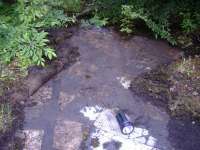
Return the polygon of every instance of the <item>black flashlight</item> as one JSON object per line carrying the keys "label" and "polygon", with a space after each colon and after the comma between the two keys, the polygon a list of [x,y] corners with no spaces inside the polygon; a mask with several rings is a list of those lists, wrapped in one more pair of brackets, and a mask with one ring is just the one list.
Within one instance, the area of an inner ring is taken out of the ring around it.
{"label": "black flashlight", "polygon": [[120,111],[116,114],[116,118],[120,127],[121,131],[124,135],[128,135],[132,133],[134,128],[133,125],[133,124],[129,119],[126,114],[122,111]]}

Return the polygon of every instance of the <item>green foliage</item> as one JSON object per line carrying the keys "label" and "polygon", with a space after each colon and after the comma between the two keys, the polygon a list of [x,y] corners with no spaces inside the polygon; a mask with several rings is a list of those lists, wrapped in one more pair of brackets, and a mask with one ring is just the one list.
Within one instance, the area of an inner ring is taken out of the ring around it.
{"label": "green foliage", "polygon": [[156,38],[159,37],[167,40],[174,45],[176,42],[174,35],[171,31],[173,25],[179,26],[182,30],[182,32],[188,34],[194,32],[199,29],[200,25],[200,9],[198,8],[200,5],[200,1],[190,0],[170,0],[166,1],[162,0],[128,0],[130,1],[120,0],[116,1],[112,0],[93,0],[96,7],[96,13],[99,17],[108,18],[109,22],[116,25],[120,26],[122,32],[129,33],[127,34],[134,32],[135,28],[135,23],[139,20],[144,21],[146,25],[154,34]]}
{"label": "green foliage", "polygon": [[90,19],[87,20],[83,19],[81,21],[81,27],[84,27],[82,28],[87,27],[85,28],[89,27],[94,26],[98,28],[106,26],[108,23],[108,19],[106,18],[101,18],[97,15],[96,15]]}
{"label": "green foliage", "polygon": [[44,63],[45,61],[43,57],[44,56],[51,60],[52,58],[56,56],[56,55],[53,49],[49,48],[47,45],[48,39],[47,41],[46,37],[48,33],[43,31],[39,32],[33,28],[33,29],[29,31],[24,33],[20,39],[18,41],[19,46],[18,47],[19,52],[18,52],[17,56],[20,58],[24,58],[31,59],[29,60],[35,64],[44,66]]}
{"label": "green foliage", "polygon": [[75,17],[69,17],[64,14],[64,9],[60,6],[60,2],[57,0],[36,0],[32,1],[22,0],[17,0],[16,4],[8,5],[6,4],[0,5],[0,20],[1,18],[0,27],[0,56],[1,62],[5,63],[9,63],[13,61],[17,61],[20,67],[25,68],[31,65],[35,64],[44,66],[45,58],[51,59],[56,57],[55,51],[48,46],[47,32],[43,31],[43,29],[51,27],[58,27],[75,22]]}
{"label": "green foliage", "polygon": [[101,27],[105,26],[108,22],[108,19],[106,18],[100,18],[99,16],[95,15],[94,17],[89,20],[89,23],[96,26],[97,27]]}
{"label": "green foliage", "polygon": [[124,0],[116,0],[118,1],[112,0],[93,0],[93,1],[97,15],[102,18],[108,18],[110,22],[114,24],[117,23],[118,23],[120,17],[119,17],[121,14],[121,5],[122,5]]}
{"label": "green foliage", "polygon": [[63,2],[63,7],[65,10],[65,11],[69,12],[73,12],[77,13],[81,11],[83,3],[83,0],[61,0],[62,4]]}
{"label": "green foliage", "polygon": [[193,31],[197,28],[198,23],[195,22],[195,19],[192,19],[192,17],[191,13],[180,13],[180,14],[183,18],[181,25],[182,29],[187,33],[189,33]]}
{"label": "green foliage", "polygon": [[133,6],[129,5],[122,5],[122,13],[121,26],[121,30],[122,32],[131,33],[133,30],[134,24],[134,20],[140,19],[144,21],[149,28],[154,32],[156,39],[159,36],[164,39],[166,39],[173,44],[175,44],[175,42],[173,38],[171,36],[169,31],[168,30],[168,24],[166,21],[165,23],[159,22],[157,23],[154,21],[148,16],[151,16],[142,9],[140,9],[138,10],[133,8]]}

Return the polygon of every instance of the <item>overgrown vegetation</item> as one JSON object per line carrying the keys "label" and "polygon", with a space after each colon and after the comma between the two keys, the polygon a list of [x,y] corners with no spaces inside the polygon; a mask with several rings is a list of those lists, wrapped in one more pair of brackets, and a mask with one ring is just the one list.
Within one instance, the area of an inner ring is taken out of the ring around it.
{"label": "overgrown vegetation", "polygon": [[56,57],[55,50],[48,46],[48,41],[47,37],[48,33],[44,31],[45,28],[58,27],[66,25],[75,22],[75,17],[69,17],[65,15],[63,5],[65,1],[47,0],[38,0],[30,1],[22,0],[18,0],[12,4],[1,3],[0,8],[0,17],[1,21],[0,26],[0,57],[1,63],[5,63],[9,64],[14,60],[20,68],[24,69],[31,65],[40,65],[44,66],[45,59],[50,59]]}
{"label": "overgrown vegetation", "polygon": [[200,4],[200,1],[190,0],[167,0],[169,1],[161,0],[120,0],[116,1],[110,0],[94,0],[97,15],[102,18],[107,18],[111,24],[119,25],[121,31],[127,33],[131,33],[135,31],[135,24],[139,21],[143,21],[146,25],[154,34],[156,38],[159,37],[168,41],[172,44],[176,44],[178,40],[177,39],[178,35],[183,35],[196,34],[200,27],[200,12],[199,8]]}
{"label": "overgrown vegetation", "polygon": [[[0,135],[0,148],[2,144],[9,147],[15,143],[14,133],[15,135],[15,128],[19,128],[20,124],[22,120],[22,116],[21,100],[23,103],[25,99],[24,95],[20,97],[15,96],[11,96],[16,90],[28,92],[20,88],[23,87],[20,79],[26,76],[28,71],[28,67],[35,65],[41,66],[45,66],[45,61],[50,60],[56,57],[56,52],[53,48],[49,46],[48,33],[48,28],[53,28],[66,27],[76,22],[75,14],[80,11],[82,5],[80,0],[76,0],[76,2],[71,0],[4,0],[0,0],[0,65]],[[10,149],[17,149],[14,145],[14,148],[7,148]]]}

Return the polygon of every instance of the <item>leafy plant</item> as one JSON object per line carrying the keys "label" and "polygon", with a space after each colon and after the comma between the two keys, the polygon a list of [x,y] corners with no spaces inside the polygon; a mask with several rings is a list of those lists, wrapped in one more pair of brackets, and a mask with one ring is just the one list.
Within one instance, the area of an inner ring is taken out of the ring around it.
{"label": "leafy plant", "polygon": [[35,64],[44,66],[45,59],[42,57],[44,56],[51,60],[54,57],[56,57],[56,55],[53,49],[47,46],[48,39],[47,41],[46,37],[48,33],[43,31],[41,32],[36,31],[38,30],[33,29],[28,32],[26,32],[21,36],[23,37],[18,40],[19,45],[18,48],[19,52],[18,53],[18,57],[22,57],[28,59]]}
{"label": "leafy plant", "polygon": [[105,26],[108,22],[108,19],[106,18],[100,18],[99,16],[95,15],[94,17],[89,20],[89,23],[96,26],[97,27],[101,27]]}
{"label": "leafy plant", "polygon": [[62,4],[63,2],[63,8],[66,10],[64,11],[71,12],[77,13],[81,11],[82,7],[82,6],[84,2],[83,0],[61,0]]}
{"label": "leafy plant", "polygon": [[194,22],[194,19],[192,19],[191,13],[180,13],[180,14],[183,18],[181,25],[182,29],[187,33],[189,33],[193,31],[197,28],[197,24]]}
{"label": "leafy plant", "polygon": [[66,25],[75,22],[75,18],[66,16],[64,12],[64,8],[60,7],[60,2],[56,0],[36,0],[32,1],[22,0],[17,0],[17,2],[11,6],[3,3],[0,7],[0,19],[2,20],[0,23],[0,56],[1,62],[6,63],[10,63],[16,59],[20,67],[26,68],[31,65],[35,64],[36,65],[40,65],[44,66],[45,62],[45,58],[52,60],[56,56],[55,51],[48,46],[47,34],[43,29],[56,26],[58,27]]}
{"label": "leafy plant", "polygon": [[130,1],[122,0],[115,1],[111,0],[94,0],[94,4],[96,9],[96,14],[101,18],[108,18],[109,23],[111,23],[120,27],[122,32],[131,33],[136,30],[135,25],[136,20],[143,20],[147,26],[154,34],[156,38],[159,37],[168,40],[171,44],[176,44],[175,35],[171,30],[174,27],[176,27],[176,30],[180,28],[182,29],[182,34],[190,34],[195,32],[199,30],[200,26],[200,11],[199,7],[200,5],[200,1],[190,0],[170,0],[166,1],[160,0],[128,0]]}
{"label": "leafy plant", "polygon": [[120,24],[121,29],[120,31],[128,33],[132,33],[134,26],[134,20],[139,19],[143,20],[146,24],[154,33],[156,38],[159,36],[164,39],[166,39],[173,44],[175,44],[175,40],[172,37],[170,33],[168,28],[168,24],[167,22],[163,23],[159,22],[158,23],[154,21],[150,18],[148,13],[144,13],[146,12],[142,9],[138,9],[140,10],[133,9],[133,7],[129,5],[122,5],[122,13],[121,26]]}

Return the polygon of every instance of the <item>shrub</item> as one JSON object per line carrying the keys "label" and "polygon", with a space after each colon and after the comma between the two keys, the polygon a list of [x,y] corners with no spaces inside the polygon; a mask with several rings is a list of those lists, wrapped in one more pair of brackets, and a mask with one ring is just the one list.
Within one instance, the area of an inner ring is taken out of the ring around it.
{"label": "shrub", "polygon": [[175,44],[175,40],[172,37],[169,31],[169,26],[167,20],[166,21],[162,21],[161,19],[157,22],[155,22],[152,18],[148,17],[151,15],[147,13],[142,9],[138,9],[140,10],[134,9],[134,7],[130,5],[122,5],[122,10],[121,15],[122,13],[121,26],[120,24],[121,30],[122,32],[131,33],[133,30],[134,24],[134,20],[139,19],[143,20],[149,28],[153,31],[156,38],[159,36],[162,38],[167,40],[173,44]]}
{"label": "shrub", "polygon": [[61,0],[62,4],[63,2],[63,7],[65,10],[65,11],[69,12],[73,12],[77,13],[81,11],[83,3],[84,3],[83,0]]}
{"label": "shrub", "polygon": [[100,18],[99,16],[95,15],[94,17],[89,20],[89,23],[96,26],[97,27],[101,27],[105,26],[108,22],[107,20],[109,19],[105,18]]}
{"label": "shrub", "polygon": [[46,28],[58,26],[62,26],[66,24],[72,23],[75,21],[73,17],[69,17],[64,14],[64,9],[60,6],[60,2],[55,0],[36,0],[32,1],[22,0],[17,0],[17,2],[11,5],[6,4],[1,2],[0,9],[0,20],[1,18],[0,27],[0,56],[1,62],[5,63],[9,63],[12,61],[17,61],[20,66],[26,68],[31,65],[35,64],[36,65],[40,65],[44,66],[45,58],[51,59],[56,56],[54,49],[50,48],[48,45],[48,41],[47,37],[48,33],[43,30]]}
{"label": "shrub", "polygon": [[116,1],[112,0],[93,0],[96,7],[96,12],[100,17],[104,18],[108,18],[110,23],[120,26],[122,32],[130,33],[135,31],[134,22],[138,20],[143,20],[147,26],[154,34],[156,38],[160,37],[169,41],[170,43],[175,44],[176,42],[176,37],[171,30],[173,27],[178,25],[178,30],[183,34],[188,34],[195,33],[200,27],[200,11],[198,7],[200,6],[200,1],[190,0],[181,0],[183,1],[175,0],[132,0],[126,1],[128,0],[120,0]]}

